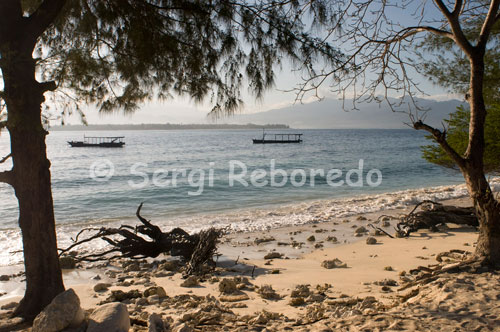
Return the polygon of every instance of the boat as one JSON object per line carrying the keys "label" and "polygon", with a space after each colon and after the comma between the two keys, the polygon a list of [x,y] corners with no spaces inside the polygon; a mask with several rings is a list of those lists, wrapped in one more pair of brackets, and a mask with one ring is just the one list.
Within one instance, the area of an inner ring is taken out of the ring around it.
{"label": "boat", "polygon": [[[289,133],[267,134],[263,131],[263,135],[261,139],[253,139],[253,144],[273,144],[296,143],[300,143],[302,142],[302,138],[300,137],[304,134],[290,133]],[[266,135],[273,136],[275,137],[273,138],[266,138]]]}
{"label": "boat", "polygon": [[123,147],[125,144],[124,140],[124,136],[112,137],[90,137],[84,136],[84,141],[68,141],[68,144],[72,147],[103,147],[108,148]]}

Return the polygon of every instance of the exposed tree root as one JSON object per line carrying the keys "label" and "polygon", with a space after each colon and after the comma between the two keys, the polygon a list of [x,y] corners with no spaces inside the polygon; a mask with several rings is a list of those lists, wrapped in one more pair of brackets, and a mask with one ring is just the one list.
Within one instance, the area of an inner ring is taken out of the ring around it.
{"label": "exposed tree root", "polygon": [[[224,232],[223,230],[211,228],[192,235],[180,228],[175,228],[169,232],[162,232],[160,228],[141,216],[140,212],[143,204],[141,203],[137,210],[136,215],[142,224],[135,227],[127,226],[122,226],[119,228],[90,228],[82,229],[76,236],[72,245],[64,249],[59,249],[59,256],[67,253],[79,245],[98,239],[102,239],[111,245],[111,249],[96,253],[75,257],[80,261],[87,261],[92,262],[125,257],[133,259],[141,259],[149,257],[154,258],[161,254],[169,254],[172,256],[181,256],[187,263],[186,275],[202,273],[202,266],[206,263],[210,263],[214,266],[213,257],[216,253],[218,241]],[[80,240],[81,235],[86,232],[94,232],[94,234]],[[139,236],[144,234],[148,239]]]}
{"label": "exposed tree root", "polygon": [[[480,226],[473,207],[465,207],[445,206],[439,203],[427,200],[425,200],[415,206],[411,212],[399,218],[400,222],[396,226],[396,237],[408,237],[412,232],[416,232],[420,229],[429,229],[437,232],[437,226],[443,224],[451,223],[459,225],[466,225],[476,227]],[[377,229],[389,235],[378,227]],[[385,217],[384,215],[379,218]]]}

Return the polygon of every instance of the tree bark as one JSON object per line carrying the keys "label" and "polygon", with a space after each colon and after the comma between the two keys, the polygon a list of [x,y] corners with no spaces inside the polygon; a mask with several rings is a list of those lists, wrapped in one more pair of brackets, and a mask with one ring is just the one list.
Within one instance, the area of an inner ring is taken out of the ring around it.
{"label": "tree bark", "polygon": [[48,133],[43,127],[41,117],[41,105],[44,101],[44,88],[35,80],[35,62],[32,57],[32,49],[19,45],[11,44],[8,52],[2,51],[2,70],[4,82],[4,94],[8,112],[8,121],[7,128],[10,134],[12,159],[13,163],[11,184],[14,188],[19,204],[19,223],[22,233],[24,252],[24,262],[26,277],[26,291],[24,297],[15,311],[15,315],[31,320],[58,294],[64,290],[63,280],[58,258],[51,186],[50,163],[47,158],[45,138]]}
{"label": "tree bark", "polygon": [[470,58],[471,65],[470,86],[470,94],[469,101],[471,113],[469,128],[469,144],[465,156],[466,164],[461,169],[465,179],[467,187],[474,204],[479,221],[479,236],[476,251],[476,255],[484,258],[491,263],[496,265],[500,265],[500,206],[493,194],[488,182],[485,177],[483,159],[485,143],[484,142],[484,128],[486,117],[486,109],[483,96],[484,56],[484,50],[476,49],[474,54]]}

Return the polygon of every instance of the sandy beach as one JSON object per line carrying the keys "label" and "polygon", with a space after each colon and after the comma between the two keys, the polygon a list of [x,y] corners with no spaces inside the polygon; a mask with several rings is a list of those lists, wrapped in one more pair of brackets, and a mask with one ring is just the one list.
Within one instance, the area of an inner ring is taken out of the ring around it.
{"label": "sandy beach", "polygon": [[[411,270],[423,266],[442,264],[453,264],[457,258],[439,258],[441,253],[453,250],[460,253],[473,252],[478,231],[470,227],[442,226],[437,233],[423,229],[407,238],[390,238],[384,234],[375,236],[369,225],[383,215],[399,216],[409,209],[398,209],[318,222],[300,226],[286,227],[255,233],[235,233],[226,235],[220,245],[216,271],[203,277],[183,279],[177,265],[167,257],[135,262],[123,260],[107,264],[88,264],[74,270],[65,270],[66,287],[74,289],[80,299],[82,308],[90,312],[101,303],[119,301],[126,303],[132,320],[132,331],[145,331],[152,314],[157,314],[176,331],[211,331],[234,328],[240,331],[279,331],[283,330],[328,331],[336,329],[358,331],[419,330],[467,331],[471,330],[492,331],[500,326],[498,301],[500,297],[499,276],[495,272],[446,274],[423,286],[403,287],[414,279]],[[20,300],[19,285],[23,277],[14,277],[9,282],[11,292],[0,297],[0,307]],[[449,205],[465,206],[470,204],[467,198],[442,202]],[[396,220],[377,224],[392,234]],[[340,268],[326,268],[324,261],[335,261]],[[374,236],[376,244],[367,244],[368,236]],[[359,232],[363,226],[368,232]]]}

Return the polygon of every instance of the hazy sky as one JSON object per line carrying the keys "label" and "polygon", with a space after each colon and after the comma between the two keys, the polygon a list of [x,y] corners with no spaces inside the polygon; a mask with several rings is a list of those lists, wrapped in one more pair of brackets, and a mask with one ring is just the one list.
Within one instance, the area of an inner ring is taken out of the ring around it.
{"label": "hazy sky", "polygon": [[[93,108],[88,108],[85,113],[90,124],[106,123],[115,124],[166,123],[199,123],[213,121],[206,116],[210,108],[210,104],[196,105],[187,99],[176,98],[162,103],[154,102],[142,105],[141,109],[134,114],[124,115],[120,112],[113,114],[100,114]],[[291,71],[290,66],[284,64],[281,71],[276,70],[276,88],[267,92],[262,100],[256,101],[245,91],[243,91],[245,103],[244,113],[254,113],[289,106],[294,103],[295,97],[294,92],[282,92],[294,88],[301,79],[300,75]],[[420,88],[428,94],[432,99],[445,100],[458,97],[449,95],[444,89],[434,86],[426,79],[414,73],[412,77],[420,83]],[[401,22],[406,26],[418,23],[419,15],[413,17],[411,8],[402,9],[389,7],[387,13],[397,21]],[[425,17],[431,19],[440,17],[439,13],[431,2],[427,2],[425,6],[427,11]],[[339,98],[331,94],[326,83],[321,90],[322,97]],[[65,122],[79,125],[80,121],[76,115]],[[230,123],[231,119],[227,118],[218,121]],[[305,102],[312,102],[315,98],[306,98]],[[417,1],[417,5],[422,4]]]}

